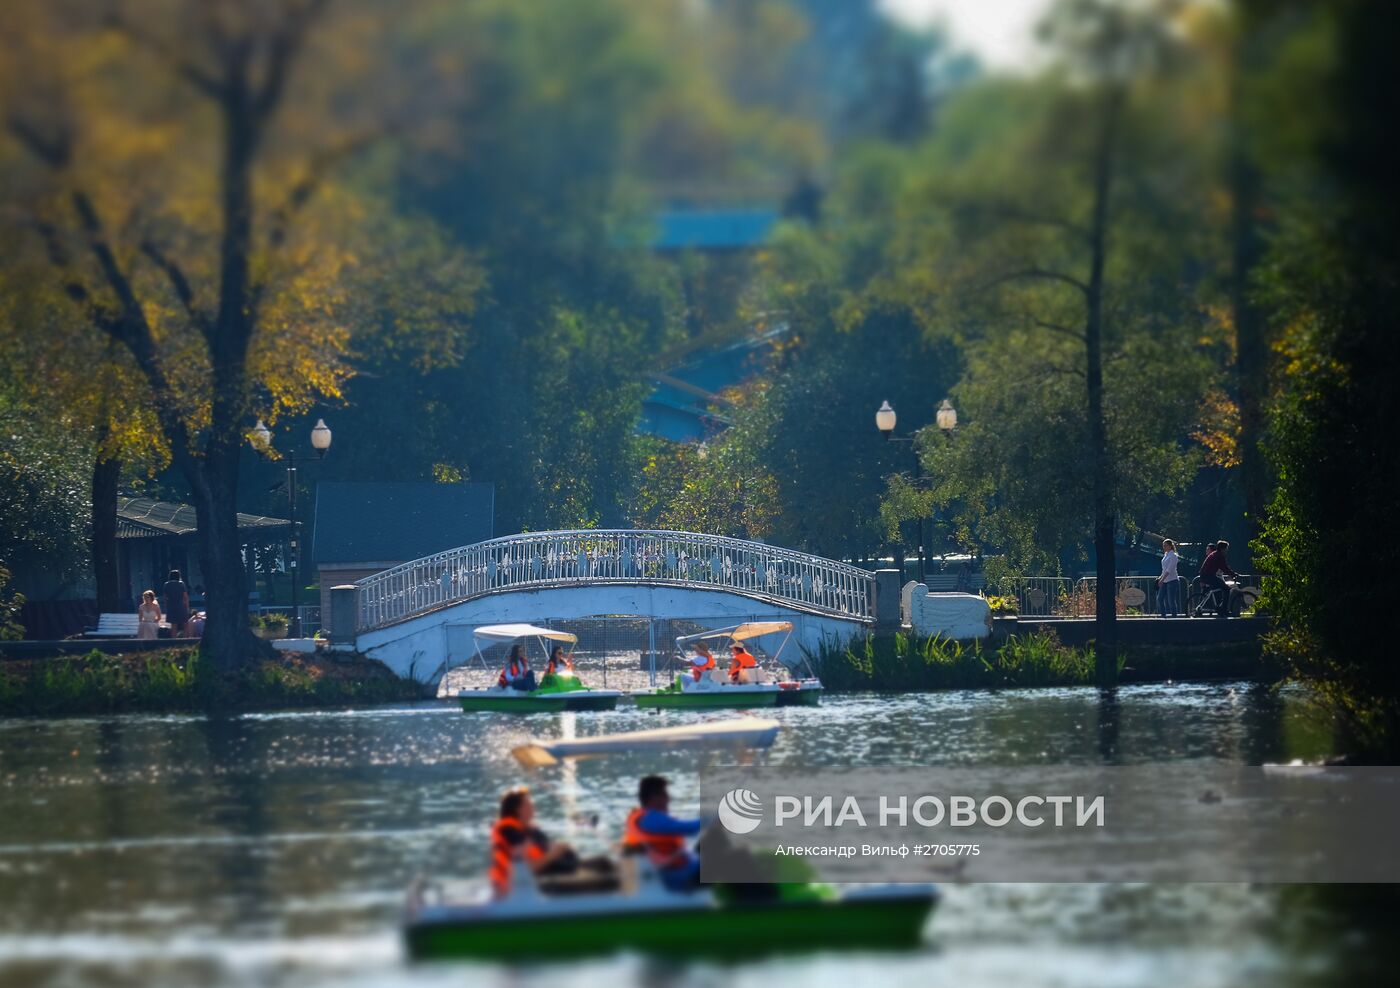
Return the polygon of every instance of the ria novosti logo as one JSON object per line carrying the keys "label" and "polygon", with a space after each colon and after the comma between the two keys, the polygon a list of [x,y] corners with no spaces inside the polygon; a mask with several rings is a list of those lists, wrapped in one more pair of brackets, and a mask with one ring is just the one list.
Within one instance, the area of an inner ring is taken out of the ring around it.
{"label": "ria novosti logo", "polygon": [[[924,829],[1017,826],[1032,829],[1047,825],[1056,828],[1105,827],[1105,796],[1099,795],[1090,797],[1058,794],[1021,796],[1015,799],[999,795],[981,797],[959,794],[944,796],[923,794],[911,799],[906,793],[897,796],[881,795],[878,799],[878,814],[874,820],[868,819],[867,812],[877,807],[863,807],[856,796],[777,795],[774,799],[773,827],[839,828],[905,827],[913,826]],[[718,802],[718,818],[725,829],[734,835],[748,835],[763,823],[765,801],[749,788],[731,788]]]}
{"label": "ria novosti logo", "polygon": [[731,833],[738,835],[750,834],[762,823],[762,801],[754,792],[745,788],[735,788],[726,793],[718,803],[718,818],[725,829]]}

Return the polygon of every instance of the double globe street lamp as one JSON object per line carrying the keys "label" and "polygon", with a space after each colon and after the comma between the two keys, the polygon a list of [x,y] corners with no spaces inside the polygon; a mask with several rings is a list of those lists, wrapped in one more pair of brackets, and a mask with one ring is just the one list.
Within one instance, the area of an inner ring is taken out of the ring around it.
{"label": "double globe street lamp", "polygon": [[[914,436],[896,438],[893,434],[897,423],[897,412],[886,399],[877,411],[875,418],[877,428],[887,440],[907,442],[913,442]],[[937,427],[950,437],[957,425],[957,413],[949,399],[944,398],[936,411],[935,420]]]}
{"label": "double globe street lamp", "polygon": [[[877,428],[884,436],[887,441],[896,442],[914,443],[918,433],[907,436],[894,436],[898,414],[887,399],[874,414]],[[950,439],[957,425],[957,413],[949,400],[944,398],[935,413],[935,425]],[[918,551],[919,565],[918,576],[920,584],[926,581],[925,519],[921,514],[918,520]],[[915,449],[915,482],[922,478],[922,463]]]}
{"label": "double globe street lamp", "polygon": [[[288,633],[293,638],[300,638],[302,631],[300,609],[300,599],[301,581],[299,569],[300,544],[297,511],[297,467],[298,457],[292,452],[282,454],[287,463],[287,482],[291,533],[288,558],[288,566],[292,580],[292,614]],[[332,430],[319,418],[310,433],[310,443],[316,459],[322,459],[330,448],[332,440]],[[272,433],[260,417],[248,437],[251,446],[261,455],[268,456],[272,451]],[[303,463],[309,457],[301,457]]]}

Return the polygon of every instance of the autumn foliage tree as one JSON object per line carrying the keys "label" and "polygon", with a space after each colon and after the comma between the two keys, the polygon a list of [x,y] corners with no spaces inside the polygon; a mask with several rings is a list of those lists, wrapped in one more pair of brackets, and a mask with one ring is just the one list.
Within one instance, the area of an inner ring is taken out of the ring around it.
{"label": "autumn foliage tree", "polygon": [[[245,620],[245,578],[234,499],[246,433],[255,416],[276,417],[336,396],[351,372],[357,322],[377,320],[354,285],[385,273],[378,259],[392,258],[394,236],[409,235],[401,222],[376,224],[376,202],[339,179],[347,165],[406,118],[401,97],[416,87],[380,85],[372,52],[392,47],[382,37],[394,7],[372,2],[331,4],[325,0],[139,0],[85,4],[26,2],[6,4],[0,97],[5,142],[0,154],[8,213],[25,236],[2,257],[7,272],[31,272],[35,292],[48,292],[61,332],[110,341],[144,387],[143,397],[197,510],[200,560],[209,608],[205,644],[219,668],[232,669],[255,653]],[[418,303],[404,318],[411,324],[464,318],[471,301],[448,290],[439,312]],[[458,283],[448,272],[458,261],[446,255],[420,261],[426,285]]]}

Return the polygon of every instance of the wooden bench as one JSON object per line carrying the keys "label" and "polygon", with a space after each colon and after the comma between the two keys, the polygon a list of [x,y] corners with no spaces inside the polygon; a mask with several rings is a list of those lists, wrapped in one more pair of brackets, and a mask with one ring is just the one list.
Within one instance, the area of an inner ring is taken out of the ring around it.
{"label": "wooden bench", "polygon": [[138,632],[139,618],[136,613],[103,613],[99,615],[97,628],[84,631],[84,637],[105,638],[135,638]]}

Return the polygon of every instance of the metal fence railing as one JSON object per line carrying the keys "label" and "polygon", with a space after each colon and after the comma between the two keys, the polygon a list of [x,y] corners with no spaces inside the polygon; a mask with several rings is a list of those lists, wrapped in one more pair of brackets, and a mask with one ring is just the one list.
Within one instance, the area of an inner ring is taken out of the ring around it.
{"label": "metal fence railing", "polygon": [[[1038,576],[1005,577],[987,592],[1016,597],[1019,615],[1030,617],[1091,617],[1095,616],[1098,580],[1094,577],[1077,578]],[[1156,576],[1117,576],[1115,597],[1117,614],[1126,617],[1160,615],[1169,601],[1158,585]],[[1186,614],[1191,602],[1191,580],[1183,578],[1179,582],[1179,593],[1173,613]],[[1240,587],[1259,588],[1259,576],[1251,574],[1241,574],[1239,581]]]}
{"label": "metal fence railing", "polygon": [[534,533],[500,538],[418,559],[358,581],[358,629],[362,631],[389,625],[442,606],[500,590],[607,583],[638,583],[726,589],[812,611],[866,621],[872,618],[874,574],[851,565],[795,551],[732,538],[675,531],[581,530]]}

